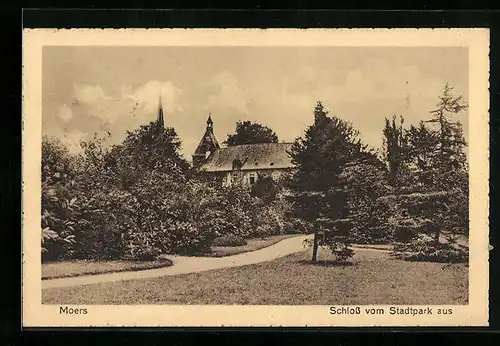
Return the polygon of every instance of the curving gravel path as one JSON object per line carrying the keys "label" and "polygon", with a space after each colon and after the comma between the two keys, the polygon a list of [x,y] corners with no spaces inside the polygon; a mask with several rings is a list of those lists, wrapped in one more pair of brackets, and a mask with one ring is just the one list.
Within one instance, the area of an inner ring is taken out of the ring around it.
{"label": "curving gravel path", "polygon": [[172,256],[168,257],[174,262],[172,266],[163,268],[126,272],[122,272],[74,277],[45,280],[42,281],[42,289],[76,286],[107,282],[131,280],[168,276],[192,273],[225,268],[243,266],[269,261],[305,250],[303,243],[311,235],[302,235],[285,239],[268,247],[254,251],[225,257],[198,257]]}

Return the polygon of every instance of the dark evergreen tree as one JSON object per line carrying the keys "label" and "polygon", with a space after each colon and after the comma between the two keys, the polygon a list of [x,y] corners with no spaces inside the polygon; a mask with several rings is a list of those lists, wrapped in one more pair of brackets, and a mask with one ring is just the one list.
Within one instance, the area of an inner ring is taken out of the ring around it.
{"label": "dark evergreen tree", "polygon": [[449,248],[449,243],[443,244],[443,235],[453,242],[457,235],[468,237],[468,172],[466,158],[464,149],[466,145],[463,135],[461,124],[453,118],[468,107],[461,96],[454,96],[452,87],[446,84],[442,93],[438,98],[437,108],[431,111],[431,119],[422,122],[417,126],[411,126],[405,133],[407,146],[404,151],[404,158],[406,171],[404,184],[397,189],[396,194],[388,199],[393,210],[396,245],[399,255],[403,251],[412,251],[416,254],[406,256],[418,258],[442,258],[462,258],[456,247]]}
{"label": "dark evergreen tree", "polygon": [[368,151],[367,147],[361,143],[358,132],[350,123],[335,117],[330,117],[321,102],[318,102],[314,110],[314,124],[308,127],[303,138],[298,138],[294,143],[291,150],[292,159],[296,167],[296,171],[290,183],[290,187],[295,193],[295,207],[297,216],[308,222],[312,227],[314,232],[312,261],[316,261],[318,246],[322,245],[330,248],[337,258],[342,260],[354,255],[348,247],[349,232],[351,225],[349,218],[349,207],[347,201],[348,188],[346,178],[341,178],[341,174],[347,165],[352,165],[374,159],[374,155]]}
{"label": "dark evergreen tree", "polygon": [[385,118],[385,126],[383,131],[384,137],[384,158],[387,163],[389,174],[389,181],[392,186],[396,185],[402,167],[404,163],[404,155],[406,144],[406,139],[403,127],[404,119],[401,115],[399,125],[396,121],[396,115],[393,115],[392,120]]}

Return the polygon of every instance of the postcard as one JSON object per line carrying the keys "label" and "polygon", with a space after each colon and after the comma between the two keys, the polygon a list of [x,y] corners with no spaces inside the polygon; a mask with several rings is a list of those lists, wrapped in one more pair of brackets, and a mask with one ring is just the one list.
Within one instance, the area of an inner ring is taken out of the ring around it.
{"label": "postcard", "polygon": [[489,268],[489,33],[488,29],[25,29],[23,33],[22,234],[22,314],[24,327],[123,326],[150,327],[227,326],[375,327],[384,326],[488,326]]}

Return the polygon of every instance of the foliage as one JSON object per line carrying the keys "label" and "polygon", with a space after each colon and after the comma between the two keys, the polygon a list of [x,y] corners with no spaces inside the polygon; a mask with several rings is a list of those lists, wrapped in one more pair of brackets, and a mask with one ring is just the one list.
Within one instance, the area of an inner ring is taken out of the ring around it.
{"label": "foliage", "polygon": [[269,175],[262,174],[258,174],[257,180],[251,187],[251,195],[260,199],[265,203],[268,204],[272,202],[276,199],[282,188],[281,182],[276,181]]}
{"label": "foliage", "polygon": [[[63,213],[63,209],[54,207],[55,199],[51,180],[46,179],[42,205],[42,225],[44,229],[48,222],[55,227],[59,237],[45,229],[45,243],[49,249],[50,258],[116,259],[121,258],[151,259],[162,253],[174,252],[181,253],[192,253],[208,251],[214,235],[204,227],[205,212],[211,209],[210,204],[215,203],[216,196],[209,186],[188,180],[188,166],[179,153],[180,143],[173,129],[165,129],[152,123],[129,133],[124,142],[109,149],[105,148],[103,139],[96,137],[90,141],[82,143],[83,152],[77,157],[66,157],[74,169],[71,188],[64,190],[71,203],[62,200],[63,206],[71,206],[71,213]],[[48,173],[61,166],[64,150],[50,143],[44,153]],[[51,244],[63,241],[65,245],[57,252]],[[71,230],[70,238],[63,231],[63,225]],[[55,211],[58,218],[51,216]],[[71,247],[65,244],[71,240]]]}
{"label": "foliage", "polygon": [[452,245],[451,244],[441,243],[436,244],[433,238],[425,234],[420,234],[409,242],[399,242],[395,243],[393,251],[391,255],[397,258],[406,260],[440,262],[446,262],[459,263],[468,261],[468,251]]}
{"label": "foliage", "polygon": [[136,131],[129,132],[122,144],[114,146],[105,156],[105,169],[114,174],[122,187],[126,189],[135,183],[141,180],[141,175],[154,170],[163,173],[167,173],[174,178],[179,178],[179,182],[185,181],[185,177],[189,170],[189,165],[184,159],[180,153],[181,143],[174,129],[162,127],[155,123],[140,126]]}
{"label": "foliage", "polygon": [[[284,233],[287,234],[307,234],[308,232],[308,226],[307,222],[299,218],[295,217],[286,217],[285,223],[284,226]],[[287,216],[287,214],[284,215]]]}
{"label": "foliage", "polygon": [[406,252],[414,254],[404,257],[417,260],[456,260],[465,258],[468,249],[451,245],[450,240],[443,244],[443,238],[468,237],[468,169],[464,149],[466,145],[461,124],[453,119],[458,114],[468,107],[461,96],[454,96],[452,87],[446,84],[434,110],[430,111],[430,119],[421,121],[418,126],[410,126],[407,130],[402,127],[403,121],[398,126],[393,118],[392,124],[386,118],[386,125],[384,130],[386,154],[384,158],[390,173],[389,183],[393,189],[381,195],[376,204],[383,206],[388,210],[388,229],[395,242],[394,251],[400,255]]}
{"label": "foliage", "polygon": [[[318,102],[314,110],[315,123],[307,128],[304,138],[298,138],[294,143],[291,150],[292,161],[296,164],[295,174],[290,184],[290,188],[294,190],[296,195],[295,204],[297,216],[310,223],[314,231],[313,248],[313,261],[316,260],[318,245],[329,247],[332,252],[344,260],[354,254],[347,250],[349,238],[349,227],[334,221],[346,219],[351,211],[347,200],[348,188],[348,180],[341,175],[346,166],[375,158],[359,140],[359,132],[348,122],[336,117],[329,117],[321,102]],[[320,233],[325,234],[322,239]]]}
{"label": "foliage", "polygon": [[[313,233],[313,261],[317,256],[318,246],[326,247],[340,262],[353,256],[349,243],[394,243],[394,256],[407,259],[442,261],[465,261],[468,255],[467,248],[456,244],[456,238],[468,238],[468,171],[462,127],[452,117],[467,108],[461,97],[453,96],[452,89],[447,84],[430,119],[415,126],[403,127],[404,122],[386,119],[383,132],[384,152],[381,160],[361,142],[358,131],[350,123],[329,114],[320,101],[314,108],[314,123],[294,142],[290,154],[296,169],[285,180],[276,181],[270,176],[261,174],[251,187],[235,184],[223,188],[219,179],[194,171],[180,153],[181,143],[174,129],[150,123],[130,132],[122,143],[107,148],[103,137],[80,143],[83,150],[78,156],[71,155],[61,141],[44,137],[42,145],[42,215],[41,226],[42,260],[82,258],[87,259],[153,259],[162,253],[195,254],[207,252],[214,243],[289,233]],[[235,134],[228,136],[227,144],[278,143],[278,138],[272,130],[259,124],[244,121],[237,123]],[[443,238],[450,238],[444,245]]]}
{"label": "foliage", "polygon": [[212,244],[214,246],[226,247],[227,246],[243,246],[247,244],[247,241],[243,238],[239,236],[232,234],[228,234],[222,236],[215,239],[214,240]]}
{"label": "foliage", "polygon": [[71,254],[75,243],[74,228],[74,223],[72,219],[73,209],[75,207],[77,199],[71,192],[74,184],[74,168],[72,164],[72,158],[64,144],[57,140],[44,137],[42,139],[42,170],[41,203],[41,234],[42,260],[47,261]]}
{"label": "foliage", "polygon": [[347,193],[347,203],[350,210],[350,217],[352,220],[349,238],[351,242],[359,244],[376,244],[389,243],[392,239],[392,235],[387,225],[387,221],[390,215],[390,210],[386,205],[377,202],[379,197],[391,193],[393,189],[389,184],[388,179],[388,175],[383,166],[383,162],[376,162],[374,163],[363,163],[346,166],[340,176],[345,182]]}
{"label": "foliage", "polygon": [[404,118],[400,115],[400,123],[396,124],[396,115],[393,115],[392,120],[385,118],[385,126],[383,131],[384,139],[383,137],[384,154],[384,158],[387,163],[389,174],[389,183],[393,186],[395,186],[401,174],[401,168],[404,163],[405,158],[406,140],[405,132],[403,128]]}
{"label": "foliage", "polygon": [[227,139],[224,143],[230,146],[233,146],[245,144],[274,143],[278,143],[278,137],[274,131],[270,128],[266,126],[256,123],[249,121],[238,121],[236,124],[236,129],[234,134],[227,135]]}

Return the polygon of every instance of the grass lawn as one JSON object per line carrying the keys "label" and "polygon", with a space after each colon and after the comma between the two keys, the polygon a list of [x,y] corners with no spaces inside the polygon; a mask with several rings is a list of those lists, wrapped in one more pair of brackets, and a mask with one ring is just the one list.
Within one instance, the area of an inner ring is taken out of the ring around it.
{"label": "grass lawn", "polygon": [[387,252],[357,250],[351,265],[342,266],[332,263],[327,253],[320,252],[320,262],[316,264],[309,263],[310,252],[306,251],[264,263],[232,268],[175,276],[118,282],[113,282],[75,287],[49,289],[41,291],[43,304],[221,304],[322,305],[345,304],[467,304],[468,290],[468,268],[463,264],[448,265],[439,263],[407,262],[390,258]]}
{"label": "grass lawn", "polygon": [[263,239],[260,238],[250,239],[247,240],[247,244],[243,246],[223,247],[212,247],[212,253],[205,255],[212,257],[223,257],[243,253],[253,251],[270,246],[284,239],[292,237],[297,236],[297,234],[293,234],[289,235],[284,235],[270,236]]}
{"label": "grass lawn", "polygon": [[42,279],[50,279],[85,275],[109,273],[114,272],[138,270],[150,269],[169,266],[173,264],[170,260],[150,261],[130,261],[124,260],[102,261],[90,261],[82,260],[78,261],[61,261],[45,263],[42,264]]}

